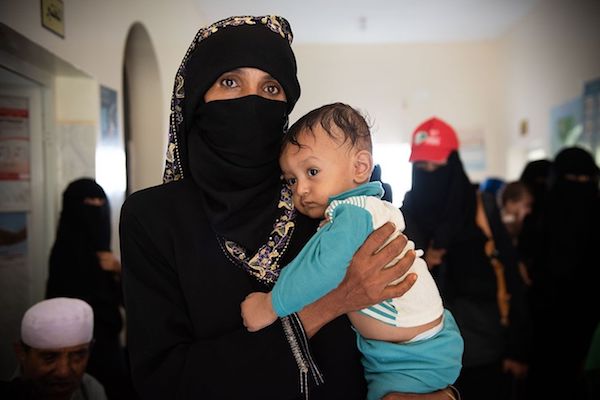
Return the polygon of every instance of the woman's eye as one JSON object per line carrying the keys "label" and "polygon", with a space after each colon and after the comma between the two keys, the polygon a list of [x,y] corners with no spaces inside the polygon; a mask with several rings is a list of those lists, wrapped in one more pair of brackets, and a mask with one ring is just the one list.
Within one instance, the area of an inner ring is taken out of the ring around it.
{"label": "woman's eye", "polygon": [[319,170],[315,168],[310,168],[312,169],[309,169],[307,173],[308,173],[308,175],[312,177],[312,176],[316,176],[319,172]]}
{"label": "woman's eye", "polygon": [[265,88],[264,90],[269,94],[274,96],[279,94],[281,92],[281,88],[278,85],[274,84],[268,84]]}
{"label": "woman's eye", "polygon": [[234,79],[228,78],[223,78],[221,82],[222,85],[229,88],[237,87],[237,83]]}

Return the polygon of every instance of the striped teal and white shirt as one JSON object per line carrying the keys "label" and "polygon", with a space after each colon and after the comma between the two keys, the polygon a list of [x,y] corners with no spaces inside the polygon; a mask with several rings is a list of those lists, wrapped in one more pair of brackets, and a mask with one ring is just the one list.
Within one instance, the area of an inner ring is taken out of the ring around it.
{"label": "striped teal and white shirt", "polygon": [[[329,221],[313,236],[293,261],[284,268],[272,292],[273,307],[278,316],[282,317],[298,311],[339,285],[354,254],[370,233],[390,220],[395,224],[397,231],[390,241],[406,227],[400,210],[390,203],[380,200],[383,190],[379,182],[370,182],[332,198],[325,214]],[[410,290],[400,298],[389,299],[360,311],[387,324],[400,327],[408,327],[422,325],[438,318],[443,312],[442,301],[435,283],[424,261],[418,256],[408,272],[416,272],[418,279]],[[410,241],[398,259],[407,251],[414,248],[414,244]]]}

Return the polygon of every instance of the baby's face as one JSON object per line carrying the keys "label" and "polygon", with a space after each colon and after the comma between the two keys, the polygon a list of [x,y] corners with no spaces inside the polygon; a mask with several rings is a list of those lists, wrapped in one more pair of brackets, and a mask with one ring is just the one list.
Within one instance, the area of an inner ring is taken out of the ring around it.
{"label": "baby's face", "polygon": [[514,220],[520,224],[531,211],[533,201],[533,197],[528,193],[526,193],[521,196],[521,199],[508,201],[505,206],[505,212],[513,216]]}
{"label": "baby's face", "polygon": [[301,213],[314,218],[323,218],[329,197],[356,187],[353,163],[354,150],[349,142],[343,143],[343,137],[336,126],[334,131],[340,139],[335,141],[319,124],[312,131],[308,130],[301,131],[297,138],[301,147],[289,144],[285,146],[280,157],[280,163],[284,177],[292,187],[294,204]]}

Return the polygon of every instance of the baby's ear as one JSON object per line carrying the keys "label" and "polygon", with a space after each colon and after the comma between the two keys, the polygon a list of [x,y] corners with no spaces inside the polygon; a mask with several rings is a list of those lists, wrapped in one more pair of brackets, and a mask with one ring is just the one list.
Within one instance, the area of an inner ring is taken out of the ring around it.
{"label": "baby's ear", "polygon": [[373,161],[372,156],[370,152],[366,150],[360,150],[355,154],[354,159],[354,182],[358,184],[362,184],[368,182],[372,173],[373,167]]}

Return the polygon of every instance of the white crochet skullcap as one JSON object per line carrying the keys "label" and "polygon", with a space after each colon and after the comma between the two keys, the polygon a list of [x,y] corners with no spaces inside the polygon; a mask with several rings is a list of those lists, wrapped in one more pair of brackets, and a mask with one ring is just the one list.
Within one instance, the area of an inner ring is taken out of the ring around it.
{"label": "white crochet skullcap", "polygon": [[79,299],[61,297],[41,301],[27,310],[23,317],[21,325],[21,340],[28,346],[39,349],[56,349],[74,346],[91,342],[93,334],[93,310],[86,302]]}

